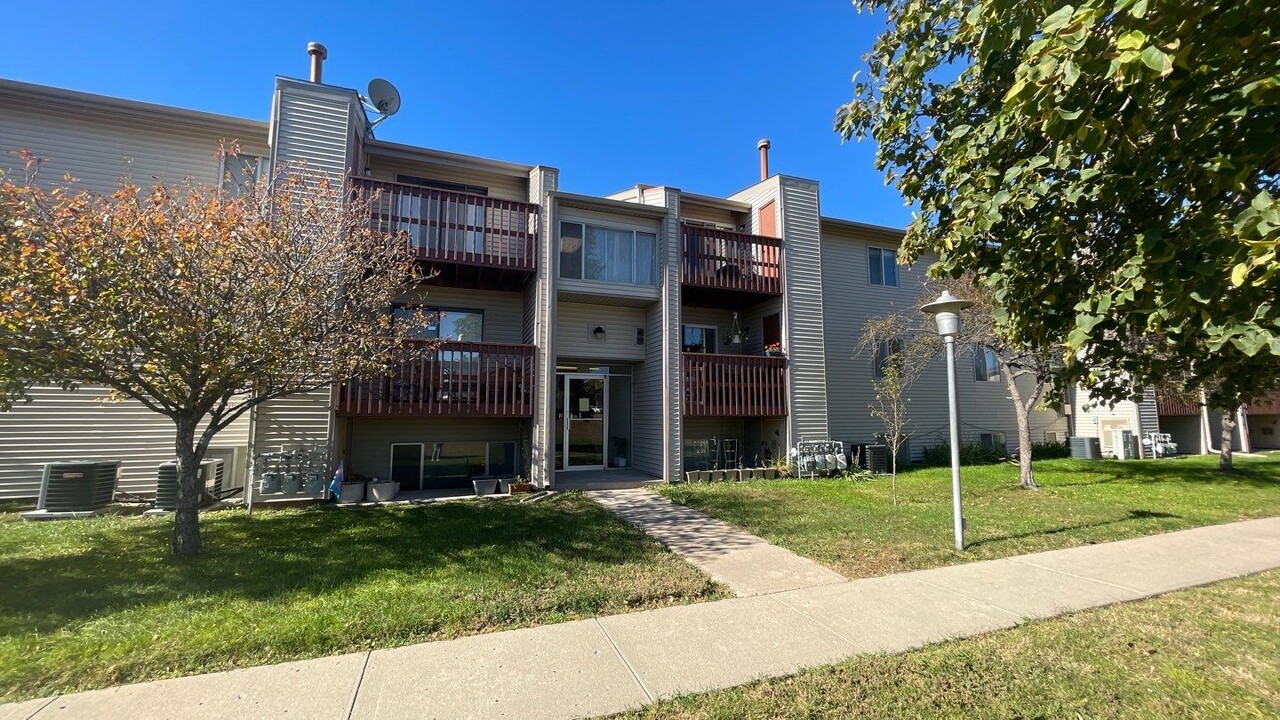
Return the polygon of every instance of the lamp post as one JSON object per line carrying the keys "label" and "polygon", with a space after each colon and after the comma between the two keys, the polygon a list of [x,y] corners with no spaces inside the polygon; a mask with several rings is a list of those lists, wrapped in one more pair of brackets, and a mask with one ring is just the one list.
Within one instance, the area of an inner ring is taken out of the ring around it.
{"label": "lamp post", "polygon": [[921,311],[934,316],[938,334],[943,338],[945,346],[948,382],[949,416],[953,503],[953,518],[955,545],[957,550],[964,550],[964,521],[962,512],[960,470],[960,437],[956,381],[955,354],[955,338],[959,331],[959,311],[971,306],[973,301],[958,299],[945,289],[938,299],[921,307]]}

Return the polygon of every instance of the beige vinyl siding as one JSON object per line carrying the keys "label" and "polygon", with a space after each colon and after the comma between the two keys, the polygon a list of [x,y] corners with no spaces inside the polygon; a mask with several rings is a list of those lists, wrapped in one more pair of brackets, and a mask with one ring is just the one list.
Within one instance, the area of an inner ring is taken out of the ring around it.
{"label": "beige vinyl siding", "polygon": [[678,189],[646,188],[636,199],[643,204],[667,207],[667,213],[659,226],[657,246],[659,254],[658,267],[662,300],[645,309],[646,340],[644,361],[635,371],[633,397],[633,468],[670,481],[678,477],[681,470],[683,420],[681,406],[682,395],[680,369],[680,239],[679,226],[680,202]]}
{"label": "beige vinyl siding", "polygon": [[[645,312],[640,308],[560,302],[557,308],[556,337],[557,356],[562,359],[640,361],[646,359],[644,346],[636,344],[636,329],[646,327]],[[606,337],[603,342],[595,340],[593,332],[596,327],[604,328]]]}
{"label": "beige vinyl siding", "polygon": [[794,443],[802,439],[828,439],[827,387],[824,357],[824,311],[821,291],[823,274],[819,223],[818,190],[816,183],[784,177],[780,181],[780,222],[782,226],[785,298],[785,335],[787,339],[789,363],[790,442]]}
{"label": "beige vinyl siding", "polygon": [[681,215],[682,219],[707,223],[713,223],[717,225],[737,229],[741,223],[737,214],[727,209],[709,207],[682,201],[681,208]]}
{"label": "beige vinyl siding", "polygon": [[[873,387],[873,359],[867,354],[854,355],[858,337],[867,319],[914,308],[925,278],[925,263],[898,268],[900,288],[869,285],[867,267],[867,246],[894,247],[897,242],[851,229],[826,226],[823,231],[822,248],[826,372],[831,439],[860,444],[872,442],[877,434],[884,432],[883,424],[871,415],[869,407],[875,398]],[[980,382],[975,379],[972,349],[960,348],[956,356],[958,401],[963,443],[977,443],[983,432],[1004,432],[1009,447],[1017,447],[1016,415],[1004,381]],[[918,460],[924,447],[944,444],[949,440],[945,362],[941,354],[913,385],[908,408],[911,455]],[[1032,441],[1043,441],[1047,432],[1067,433],[1066,417],[1051,410],[1036,410],[1030,416]],[[1032,389],[1031,379],[1019,383],[1025,393]]]}
{"label": "beige vinyl siding", "polygon": [[553,168],[538,166],[531,171],[529,177],[529,200],[542,206],[539,250],[539,258],[535,281],[526,291],[525,305],[526,321],[532,321],[532,326],[526,325],[525,330],[532,333],[530,340],[535,346],[537,380],[535,384],[535,414],[531,429],[531,445],[529,455],[525,460],[529,464],[531,481],[542,486],[550,485],[555,473],[554,429],[556,420],[554,399],[555,371],[554,323],[556,314],[556,298],[553,281],[558,271],[558,243],[552,241],[557,214],[550,200],[550,194],[557,189],[558,171]]}
{"label": "beige vinyl siding", "polygon": [[[1142,399],[1138,402],[1127,400],[1111,403],[1096,400],[1085,386],[1077,386],[1073,394],[1074,435],[1085,437],[1097,437],[1104,452],[1112,452],[1111,434],[1102,429],[1129,429],[1140,439],[1147,432],[1159,432],[1159,421],[1154,389],[1147,388]],[[1146,448],[1140,446],[1141,452],[1146,455]]]}
{"label": "beige vinyl siding", "polygon": [[[0,499],[33,498],[39,494],[43,463],[67,459],[98,458],[123,460],[119,490],[146,495],[154,494],[157,465],[174,459],[174,427],[171,419],[150,410],[137,401],[105,402],[108,390],[98,387],[84,387],[71,393],[54,387],[35,387],[31,392],[34,402],[15,405],[10,411],[0,413]],[[215,437],[211,447],[247,447],[249,418],[246,414]],[[227,468],[229,480],[235,481],[243,477],[245,468]]]}
{"label": "beige vinyl siding", "polygon": [[395,182],[399,174],[441,182],[484,188],[491,197],[524,202],[529,202],[529,183],[527,179],[499,173],[487,172],[483,169],[459,167],[427,162],[416,162],[408,159],[378,155],[376,149],[371,149],[367,161],[370,178]]}
{"label": "beige vinyl siding", "polygon": [[[349,465],[347,471],[373,477],[386,478],[390,476],[390,447],[392,443],[422,443],[472,441],[503,441],[516,443],[518,453],[526,452],[522,437],[528,430],[520,421],[488,418],[417,418],[373,419],[361,418],[351,420]],[[522,467],[526,459],[518,458],[517,468]]]}
{"label": "beige vinyl siding", "polygon": [[463,310],[480,310],[484,312],[483,342],[519,344],[525,343],[523,296],[519,293],[432,286],[428,283],[415,291],[401,296],[401,302],[417,304],[434,308],[451,308]]}
{"label": "beige vinyl siding", "polygon": [[255,420],[253,453],[259,453],[304,447],[325,449],[329,447],[331,394],[329,388],[311,392],[292,395],[266,402],[259,406]]}
{"label": "beige vinyl siding", "polygon": [[[34,107],[0,93],[0,167],[11,180],[24,178],[22,162],[13,152],[25,148],[43,160],[39,170],[39,180],[46,186],[61,182],[66,174],[77,179],[76,187],[103,194],[115,192],[122,177],[146,189],[157,182],[178,183],[188,178],[197,183],[213,184],[219,181],[219,161],[216,157],[220,139],[236,139],[238,135],[247,135],[243,126],[230,124],[222,129],[187,126],[177,122],[164,123],[115,114],[68,109],[55,105]],[[243,153],[266,156],[266,130],[265,125],[252,136],[240,137]]]}
{"label": "beige vinyl siding", "polygon": [[351,107],[353,100],[343,91],[278,78],[272,132],[273,165],[280,168],[282,163],[305,164],[307,171],[322,172],[333,178],[344,178],[347,174],[350,154],[352,150]]}

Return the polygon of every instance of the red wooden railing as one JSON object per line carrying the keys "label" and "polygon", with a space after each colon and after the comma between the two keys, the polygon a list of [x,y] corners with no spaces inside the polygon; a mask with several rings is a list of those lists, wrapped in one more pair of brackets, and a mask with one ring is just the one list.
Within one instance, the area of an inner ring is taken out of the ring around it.
{"label": "red wooden railing", "polygon": [[533,413],[534,346],[487,343],[444,342],[436,350],[415,354],[395,368],[390,376],[349,381],[340,385],[336,413],[345,416],[444,416],[531,417]]}
{"label": "red wooden railing", "polygon": [[683,283],[712,288],[778,295],[782,293],[780,258],[781,241],[776,238],[682,224],[683,246]]}
{"label": "red wooden railing", "polygon": [[404,231],[419,254],[424,260],[494,267],[525,271],[536,271],[540,207],[534,204],[465,193],[445,191],[413,185],[352,177],[353,187],[375,196],[372,205],[372,221],[374,228],[382,232]]}
{"label": "red wooden railing", "polygon": [[784,358],[763,356],[689,353],[682,353],[682,378],[684,394],[684,416],[729,416],[778,417],[787,415],[786,386],[786,362]]}
{"label": "red wooden railing", "polygon": [[1157,410],[1159,415],[1178,416],[1193,416],[1201,414],[1198,398],[1189,395],[1185,395],[1161,392],[1157,394]]}
{"label": "red wooden railing", "polygon": [[[1162,415],[1175,416],[1192,416],[1199,415],[1201,411],[1198,397],[1192,395],[1162,394],[1157,395],[1158,414]],[[1273,392],[1262,397],[1247,406],[1246,410],[1249,415],[1261,415],[1280,414],[1280,392]]]}

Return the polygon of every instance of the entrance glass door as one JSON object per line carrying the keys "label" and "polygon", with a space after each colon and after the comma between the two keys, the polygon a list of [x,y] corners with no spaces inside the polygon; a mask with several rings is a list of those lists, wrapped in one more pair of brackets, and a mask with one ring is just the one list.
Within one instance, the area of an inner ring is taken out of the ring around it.
{"label": "entrance glass door", "polygon": [[565,429],[564,433],[566,448],[564,463],[565,469],[578,469],[601,468],[605,467],[605,437],[606,377],[587,375],[565,375]]}

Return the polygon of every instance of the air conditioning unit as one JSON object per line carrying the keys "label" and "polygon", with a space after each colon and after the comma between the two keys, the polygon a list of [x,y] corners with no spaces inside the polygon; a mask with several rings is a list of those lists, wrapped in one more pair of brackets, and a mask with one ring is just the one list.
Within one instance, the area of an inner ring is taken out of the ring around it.
{"label": "air conditioning unit", "polygon": [[1100,459],[1102,455],[1099,437],[1082,437],[1074,436],[1069,438],[1070,453],[1072,458],[1093,460]]}
{"label": "air conditioning unit", "polygon": [[122,461],[89,459],[54,462],[45,464],[36,510],[48,513],[89,513],[102,509],[111,503],[117,486]]}
{"label": "air conditioning unit", "polygon": [[889,457],[888,448],[884,445],[865,445],[865,457],[863,468],[876,473],[887,473],[889,470]]}
{"label": "air conditioning unit", "polygon": [[[161,510],[172,511],[176,509],[178,493],[177,461],[169,461],[159,465],[158,471],[155,507]],[[202,491],[202,497],[198,503],[202,505],[217,498],[221,494],[224,478],[224,462],[220,459],[204,459],[198,469],[198,478]]]}

